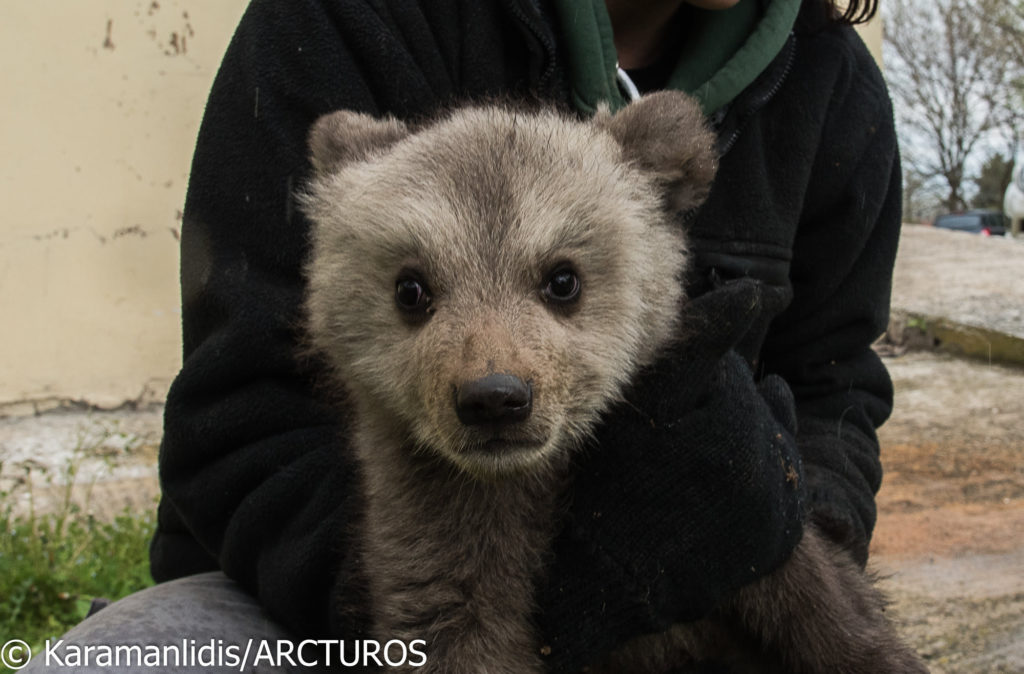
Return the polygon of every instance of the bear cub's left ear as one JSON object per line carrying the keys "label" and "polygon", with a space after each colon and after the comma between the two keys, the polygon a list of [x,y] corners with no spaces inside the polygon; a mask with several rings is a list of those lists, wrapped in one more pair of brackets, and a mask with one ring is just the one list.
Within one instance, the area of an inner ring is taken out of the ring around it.
{"label": "bear cub's left ear", "polygon": [[341,110],[321,116],[313,125],[308,135],[308,145],[313,166],[317,173],[323,175],[348,163],[365,159],[374,153],[384,150],[409,135],[409,131],[404,123],[391,117],[377,119],[366,114],[345,110]]}
{"label": "bear cub's left ear", "polygon": [[715,135],[708,125],[698,103],[691,97],[679,91],[663,91],[646,95],[628,105],[612,116],[605,110],[600,110],[593,120],[612,135],[622,148],[624,158],[655,177],[665,190],[667,208],[675,212],[688,211],[700,205],[707,198],[718,164]]}

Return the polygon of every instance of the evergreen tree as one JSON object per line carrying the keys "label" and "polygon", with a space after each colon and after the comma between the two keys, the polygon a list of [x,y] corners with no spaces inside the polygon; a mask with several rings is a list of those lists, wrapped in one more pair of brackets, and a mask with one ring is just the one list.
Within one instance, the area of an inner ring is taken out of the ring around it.
{"label": "evergreen tree", "polygon": [[1014,162],[1005,158],[1001,153],[995,153],[988,158],[974,182],[978,189],[971,201],[972,208],[1002,210],[1003,198],[1005,191],[1011,180],[1014,166]]}

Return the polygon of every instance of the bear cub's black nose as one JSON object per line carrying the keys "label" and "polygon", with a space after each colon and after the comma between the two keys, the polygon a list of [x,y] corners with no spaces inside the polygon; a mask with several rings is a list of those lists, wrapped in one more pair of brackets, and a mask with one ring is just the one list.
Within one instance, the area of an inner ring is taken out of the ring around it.
{"label": "bear cub's black nose", "polygon": [[523,421],[530,415],[532,404],[532,391],[530,385],[514,375],[504,374],[491,374],[479,379],[464,383],[458,389],[456,396],[456,410],[459,420],[466,425],[496,424],[501,425]]}

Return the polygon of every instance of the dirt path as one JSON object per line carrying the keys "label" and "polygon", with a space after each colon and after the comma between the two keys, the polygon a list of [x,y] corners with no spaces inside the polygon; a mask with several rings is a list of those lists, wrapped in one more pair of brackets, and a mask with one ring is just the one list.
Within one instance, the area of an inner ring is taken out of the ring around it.
{"label": "dirt path", "polygon": [[928,352],[914,352],[886,360],[896,384],[896,409],[891,420],[880,432],[886,476],[878,497],[879,517],[872,545],[872,567],[886,577],[882,583],[894,601],[893,611],[904,626],[905,634],[936,673],[1024,672],[1024,413],[1024,370],[989,365]]}

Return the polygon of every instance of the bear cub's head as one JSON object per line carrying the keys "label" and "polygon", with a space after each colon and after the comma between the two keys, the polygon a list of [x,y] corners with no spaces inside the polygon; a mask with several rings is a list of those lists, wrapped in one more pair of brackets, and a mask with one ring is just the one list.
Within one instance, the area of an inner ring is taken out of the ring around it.
{"label": "bear cub's head", "polygon": [[309,135],[315,176],[300,199],[313,225],[313,248],[307,270],[309,332],[313,347],[326,358],[354,406],[358,423],[409,448],[438,456],[473,474],[493,476],[542,466],[583,438],[636,372],[675,337],[683,294],[681,276],[688,258],[678,213],[697,207],[707,195],[717,165],[713,139],[696,104],[683,94],[665,92],[640,99],[613,116],[604,111],[586,122],[550,110],[526,111],[499,106],[461,107],[435,122],[413,130],[400,121],[341,111],[320,118]]}

